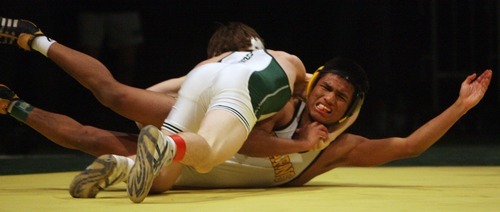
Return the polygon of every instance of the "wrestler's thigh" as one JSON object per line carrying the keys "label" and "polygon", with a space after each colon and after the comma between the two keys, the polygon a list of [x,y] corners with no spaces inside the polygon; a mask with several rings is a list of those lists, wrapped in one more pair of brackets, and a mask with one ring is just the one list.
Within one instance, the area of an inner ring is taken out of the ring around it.
{"label": "wrestler's thigh", "polygon": [[217,164],[221,163],[228,159],[240,149],[247,137],[248,133],[246,127],[234,113],[221,109],[215,109],[208,111],[200,126],[198,133],[200,136],[204,137],[210,146],[214,155],[214,163]]}

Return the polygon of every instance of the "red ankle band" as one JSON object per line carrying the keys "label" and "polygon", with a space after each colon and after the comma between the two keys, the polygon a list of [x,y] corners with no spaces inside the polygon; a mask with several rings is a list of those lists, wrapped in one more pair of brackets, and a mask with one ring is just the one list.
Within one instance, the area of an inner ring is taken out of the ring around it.
{"label": "red ankle band", "polygon": [[183,138],[176,134],[172,135],[169,135],[170,139],[171,137],[172,139],[176,145],[177,150],[176,151],[176,155],[174,156],[173,161],[177,162],[182,160],[184,157],[186,150],[186,145],[184,140],[183,139]]}

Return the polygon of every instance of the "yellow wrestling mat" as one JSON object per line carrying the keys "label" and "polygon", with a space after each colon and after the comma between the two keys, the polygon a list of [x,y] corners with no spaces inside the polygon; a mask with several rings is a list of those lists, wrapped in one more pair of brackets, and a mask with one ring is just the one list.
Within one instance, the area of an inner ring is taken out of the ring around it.
{"label": "yellow wrestling mat", "polygon": [[387,167],[365,168],[339,168],[318,177],[305,186],[294,188],[190,190],[170,191],[160,195],[150,196],[141,204],[134,204],[127,197],[124,183],[100,193],[96,199],[73,199],[68,192],[68,186],[77,172],[63,172],[43,174],[9,175],[0,176],[0,211],[143,211],[281,211],[470,211],[500,211],[500,166],[469,166],[465,167]]}

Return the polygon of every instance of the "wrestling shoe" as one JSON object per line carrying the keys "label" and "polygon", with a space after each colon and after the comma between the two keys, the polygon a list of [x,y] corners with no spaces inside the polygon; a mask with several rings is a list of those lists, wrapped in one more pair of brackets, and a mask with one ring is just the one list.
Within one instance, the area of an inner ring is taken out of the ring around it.
{"label": "wrestling shoe", "polygon": [[32,51],[31,44],[35,37],[44,35],[40,29],[33,23],[29,21],[21,19],[15,19],[0,17],[0,44],[4,44],[15,45],[15,43],[21,48],[27,51]]}
{"label": "wrestling shoe", "polygon": [[162,132],[156,127],[149,125],[142,129],[139,136],[137,153],[135,163],[130,172],[127,183],[127,192],[131,201],[138,203],[142,202],[146,197],[150,190],[155,177],[163,166],[171,163],[174,157],[176,148],[174,143],[168,136],[164,136]]}
{"label": "wrestling shoe", "polygon": [[11,90],[6,86],[2,84],[0,84],[0,114],[8,114],[8,108],[12,101],[17,100],[19,100],[18,96]]}
{"label": "wrestling shoe", "polygon": [[95,198],[98,193],[99,192],[112,185],[122,182],[126,178],[128,171],[127,165],[128,167],[127,161],[118,161],[113,155],[107,154],[109,155],[103,155],[99,157],[90,165],[83,171],[76,176],[71,183],[69,191],[72,197],[77,198]]}

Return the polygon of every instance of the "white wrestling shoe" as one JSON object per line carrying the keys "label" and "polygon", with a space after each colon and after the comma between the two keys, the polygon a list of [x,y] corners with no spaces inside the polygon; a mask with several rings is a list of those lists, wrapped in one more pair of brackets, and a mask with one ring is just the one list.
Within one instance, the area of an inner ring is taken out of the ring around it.
{"label": "white wrestling shoe", "polygon": [[150,190],[155,177],[163,166],[171,163],[175,155],[176,148],[174,142],[169,137],[164,135],[159,129],[150,125],[142,129],[139,136],[137,154],[135,163],[130,172],[127,183],[127,192],[131,201],[135,203],[141,203],[146,197]]}
{"label": "white wrestling shoe", "polygon": [[[123,157],[123,160],[119,160],[114,156],[110,154],[107,155],[103,155],[99,157],[90,165],[83,171],[76,176],[71,183],[69,191],[72,197],[77,198],[95,198],[100,191],[105,189],[110,186],[114,185],[121,182],[125,180],[129,172],[127,158]],[[122,157],[121,155],[116,157]]]}

